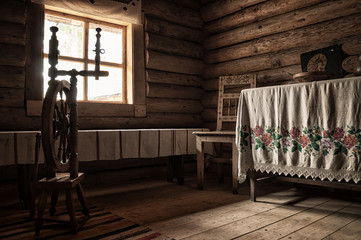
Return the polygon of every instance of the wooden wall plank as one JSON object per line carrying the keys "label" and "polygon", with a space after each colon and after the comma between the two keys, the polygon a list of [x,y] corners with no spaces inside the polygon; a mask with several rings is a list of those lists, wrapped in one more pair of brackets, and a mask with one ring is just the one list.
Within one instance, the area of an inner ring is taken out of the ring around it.
{"label": "wooden wall plank", "polygon": [[26,62],[26,55],[25,46],[8,44],[0,44],[0,65],[7,66],[24,67]]}
{"label": "wooden wall plank", "polygon": [[[82,131],[81,134],[78,134],[78,149],[79,161],[92,161],[99,160],[98,157],[97,135],[97,131]],[[103,143],[102,146],[104,146]]]}
{"label": "wooden wall plank", "polygon": [[185,74],[173,73],[169,72],[159,71],[150,69],[146,69],[146,78],[147,82],[159,83],[172,84],[178,85],[191,86],[200,87],[202,82],[202,78],[200,76]]}
{"label": "wooden wall plank", "polygon": [[147,101],[147,111],[150,113],[162,112],[169,113],[198,113],[202,112],[203,108],[203,107],[199,101],[199,100],[176,99],[162,98],[148,98]]}
{"label": "wooden wall plank", "polygon": [[20,88],[24,88],[25,86],[25,69],[20,67],[2,66],[0,66],[0,87]]}
{"label": "wooden wall plank", "polygon": [[[110,160],[119,159],[121,158],[120,153],[120,141],[119,132],[115,131],[100,131],[96,134],[98,134],[98,142],[99,156],[99,160]],[[122,143],[123,145],[123,140]]]}
{"label": "wooden wall plank", "polygon": [[188,140],[188,131],[186,130],[176,130],[178,131],[174,131],[174,136],[175,142],[174,140],[175,148],[174,146],[175,151],[175,155],[185,155],[187,154]]}
{"label": "wooden wall plank", "polygon": [[361,25],[361,14],[356,14],[344,18],[340,18],[324,23],[315,24],[306,28],[301,28],[253,40],[217,50],[211,51],[207,54],[207,59],[209,63],[229,61],[235,59],[272,52],[274,52],[297,47],[308,46],[312,45],[316,46],[320,43],[320,39],[324,40],[321,42],[329,42],[333,40],[360,34],[359,26]]}
{"label": "wooden wall plank", "polygon": [[12,22],[13,23],[25,24],[26,8],[24,1],[23,1],[2,0],[1,2],[0,0],[0,21]]}
{"label": "wooden wall plank", "polygon": [[198,11],[180,6],[176,4],[162,0],[143,0],[142,2],[144,11],[147,16],[152,16],[156,17],[175,23],[185,26],[191,27],[192,28],[201,29],[203,22]]}
{"label": "wooden wall plank", "polygon": [[229,30],[268,18],[285,13],[308,6],[315,4],[316,3],[323,2],[326,0],[305,0],[301,1],[297,0],[275,0],[271,1],[265,1],[258,4],[225,16],[210,22],[206,22],[203,29],[206,35],[209,35],[222,32],[229,31]]}
{"label": "wooden wall plank", "polygon": [[204,21],[207,22],[224,16],[235,12],[245,8],[256,4],[262,2],[266,1],[264,0],[245,0],[241,1],[237,0],[218,0],[220,1],[215,1],[202,7],[201,10],[201,14]]}
{"label": "wooden wall plank", "polygon": [[175,0],[167,0],[167,1],[186,7],[191,8],[195,10],[199,10],[201,6],[201,3],[197,0],[181,0],[183,1]]}
{"label": "wooden wall plank", "polygon": [[78,115],[89,117],[93,116],[94,117],[100,117],[105,116],[112,117],[116,116],[120,117],[127,116],[132,116],[134,111],[134,105],[128,104],[111,103],[111,102],[107,103],[95,102],[78,102]]}
{"label": "wooden wall plank", "polygon": [[160,131],[159,140],[159,156],[161,157],[170,156],[174,155],[173,142],[173,134],[174,134],[173,130],[169,129],[170,130],[164,130]]}
{"label": "wooden wall plank", "polygon": [[122,131],[121,135],[122,153],[122,157],[125,158],[139,158],[139,146],[140,142],[139,141],[140,135],[139,130],[136,130],[132,131]]}
{"label": "wooden wall plank", "polygon": [[0,21],[0,43],[11,44],[21,45],[25,45],[25,25],[17,23],[15,23]]}
{"label": "wooden wall plank", "polygon": [[24,107],[24,89],[6,88],[0,88],[0,107]]}
{"label": "wooden wall plank", "polygon": [[201,30],[188,27],[177,24],[171,23],[164,20],[157,19],[149,16],[146,16],[145,21],[145,31],[151,33],[155,33],[159,35],[171,37],[173,38],[186,40],[199,43],[202,43],[203,39],[203,34]]}
{"label": "wooden wall plank", "polygon": [[145,33],[145,43],[147,49],[166,53],[176,55],[195,58],[202,59],[204,53],[204,49],[202,45],[195,43],[183,40],[173,39],[175,38],[166,37],[151,33]]}
{"label": "wooden wall plank", "polygon": [[187,74],[196,75],[201,75],[204,68],[204,64],[202,60],[187,57],[177,56],[146,50],[146,67],[152,69],[170,72]]}
{"label": "wooden wall plank", "polygon": [[147,131],[140,131],[141,136],[140,137],[140,157],[143,158],[149,158],[158,157],[159,155],[159,131],[157,130],[149,130]]}
{"label": "wooden wall plank", "polygon": [[201,96],[203,92],[202,88],[189,86],[173,85],[163,84],[151,83],[147,83],[147,97],[160,98],[168,98],[189,99],[200,99]]}

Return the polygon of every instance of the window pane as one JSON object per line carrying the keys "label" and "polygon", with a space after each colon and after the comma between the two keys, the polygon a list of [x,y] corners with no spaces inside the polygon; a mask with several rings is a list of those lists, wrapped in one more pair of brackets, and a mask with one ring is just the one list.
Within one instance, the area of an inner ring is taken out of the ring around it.
{"label": "window pane", "polygon": [[50,28],[51,26],[55,26],[59,28],[59,31],[57,32],[57,36],[59,43],[59,48],[58,46],[59,55],[64,56],[69,56],[73,57],[82,58],[83,56],[83,43],[84,35],[83,26],[83,22],[66,18],[55,16],[45,15],[44,41],[44,52],[47,53],[49,52],[49,41],[51,37],[51,33]]}
{"label": "window pane", "polygon": [[101,54],[101,60],[104,61],[119,63],[122,63],[123,55],[122,49],[123,45],[122,40],[122,29],[109,27],[102,25],[89,23],[89,50],[88,55],[89,59],[95,59],[95,54],[94,49],[95,51],[96,35],[97,33],[95,29],[99,27],[103,30],[100,32],[101,36],[100,40],[101,48],[105,50],[105,54]]}
{"label": "window pane", "polygon": [[[100,77],[98,81],[93,77],[88,77],[88,100],[99,101],[115,101],[122,102],[122,86],[123,68],[117,68],[101,66],[101,70],[105,71],[109,71],[109,77]],[[90,65],[88,69],[94,69],[94,65]]]}
{"label": "window pane", "polygon": [[[59,60],[57,67],[58,70],[68,70],[75,69],[79,71],[84,69],[82,68],[84,68],[82,63],[73,62],[67,61],[63,61]],[[44,58],[44,68],[43,76],[44,82],[43,86],[44,92],[44,97],[46,93],[46,92],[48,88],[48,82],[50,79],[48,76],[48,70],[50,66],[48,62],[48,58]],[[77,96],[77,100],[84,100],[84,77],[78,76],[77,79],[77,90],[78,88]],[[70,76],[60,76],[55,79],[59,80],[65,80],[70,81]]]}

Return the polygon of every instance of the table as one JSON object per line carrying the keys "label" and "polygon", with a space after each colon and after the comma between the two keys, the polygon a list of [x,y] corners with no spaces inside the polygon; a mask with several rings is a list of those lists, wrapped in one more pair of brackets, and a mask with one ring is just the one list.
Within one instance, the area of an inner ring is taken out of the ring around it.
{"label": "table", "polygon": [[316,179],[324,179],[359,183],[361,176],[361,77],[348,78],[287,85],[243,90],[240,95],[236,130],[236,142],[238,149],[238,181],[243,182],[246,178],[246,174],[249,169],[263,172]]}

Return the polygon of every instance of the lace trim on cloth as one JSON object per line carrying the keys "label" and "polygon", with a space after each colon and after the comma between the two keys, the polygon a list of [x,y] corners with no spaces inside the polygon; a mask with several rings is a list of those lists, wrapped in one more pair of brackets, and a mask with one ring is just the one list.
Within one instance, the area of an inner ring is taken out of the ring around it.
{"label": "lace trim on cloth", "polygon": [[[361,179],[361,172],[345,170],[344,169],[338,170],[321,169],[317,168],[312,168],[297,166],[292,166],[278,165],[266,163],[251,163],[252,167],[248,165],[246,169],[253,169],[257,171],[276,174],[282,174],[292,176],[302,177],[315,179],[318,178],[322,180],[326,179],[330,181],[336,180],[340,182],[340,181],[344,180],[348,183],[351,179],[356,185]],[[243,182],[246,178],[246,174],[240,173],[238,178],[239,182]]]}

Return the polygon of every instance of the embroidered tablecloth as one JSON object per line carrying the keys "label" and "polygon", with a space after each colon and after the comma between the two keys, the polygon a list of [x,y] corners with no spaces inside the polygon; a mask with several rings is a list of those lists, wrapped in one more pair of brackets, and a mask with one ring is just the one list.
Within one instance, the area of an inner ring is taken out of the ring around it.
{"label": "embroidered tablecloth", "polygon": [[340,180],[359,182],[361,178],[361,77],[347,78],[279,86],[248,89],[242,91],[239,100],[236,133],[236,143],[239,148],[238,171],[238,182],[244,182],[248,169],[254,169],[262,172],[283,174],[293,176],[299,176],[332,180]]}

